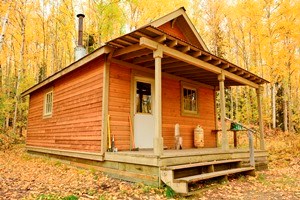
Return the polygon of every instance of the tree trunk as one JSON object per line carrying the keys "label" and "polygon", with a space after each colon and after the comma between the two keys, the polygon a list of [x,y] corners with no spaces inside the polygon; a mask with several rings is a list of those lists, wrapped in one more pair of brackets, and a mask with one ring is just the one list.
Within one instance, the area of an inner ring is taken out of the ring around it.
{"label": "tree trunk", "polygon": [[282,98],[284,98],[283,103],[283,115],[284,113],[283,118],[284,118],[283,120],[284,126],[283,128],[284,132],[288,131],[288,124],[287,126],[288,120],[288,113],[287,109],[288,111],[287,106],[287,101],[285,97]]}
{"label": "tree trunk", "polygon": [[275,92],[276,94],[275,89],[276,91],[275,86],[274,83],[271,87],[271,98],[272,96],[271,101],[272,107],[271,105],[272,109],[272,128],[275,129],[276,127],[276,104],[275,95],[276,97]]}
{"label": "tree trunk", "polygon": [[233,104],[233,91],[231,86],[230,88],[230,118],[233,119],[234,119],[234,115],[233,108],[234,107]]}
{"label": "tree trunk", "polygon": [[25,45],[25,41],[26,43],[25,36],[25,20],[22,15],[21,18],[21,33],[22,39],[20,55],[20,63],[17,68],[17,80],[16,84],[15,101],[15,106],[13,122],[13,132],[16,133],[17,126],[18,108],[20,99],[19,88],[20,86],[21,72],[24,67],[24,63]]}

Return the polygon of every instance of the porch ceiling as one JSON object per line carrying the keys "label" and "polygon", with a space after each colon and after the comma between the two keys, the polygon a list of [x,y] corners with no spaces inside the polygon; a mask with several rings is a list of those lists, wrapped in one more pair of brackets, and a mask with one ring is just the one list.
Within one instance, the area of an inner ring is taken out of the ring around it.
{"label": "porch ceiling", "polygon": [[[210,53],[176,37],[172,36],[165,32],[157,28],[151,26],[147,26],[125,35],[110,41],[107,44],[115,48],[114,54],[112,56],[114,59],[123,61],[146,68],[154,70],[155,64],[152,50],[144,47],[139,44],[141,37],[147,38],[185,54],[193,57],[226,71],[259,85],[260,84],[268,83],[268,81],[259,77],[254,74]],[[211,72],[178,59],[168,56],[164,54],[162,61],[162,72],[181,77],[212,86],[219,86],[218,74]],[[227,77],[225,81],[225,86],[232,86],[245,85],[237,81]]]}

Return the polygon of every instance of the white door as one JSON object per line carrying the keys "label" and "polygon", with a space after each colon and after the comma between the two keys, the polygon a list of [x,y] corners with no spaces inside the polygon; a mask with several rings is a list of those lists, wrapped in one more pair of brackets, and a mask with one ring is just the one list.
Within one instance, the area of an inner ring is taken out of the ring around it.
{"label": "white door", "polygon": [[135,147],[142,148],[153,148],[154,130],[154,117],[153,113],[154,107],[154,80],[145,78],[135,78],[134,85],[134,133]]}

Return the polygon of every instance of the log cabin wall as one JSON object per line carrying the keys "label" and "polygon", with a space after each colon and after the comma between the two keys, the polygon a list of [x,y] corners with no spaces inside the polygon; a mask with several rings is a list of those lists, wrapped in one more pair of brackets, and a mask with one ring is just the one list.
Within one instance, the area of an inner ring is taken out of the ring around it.
{"label": "log cabin wall", "polygon": [[[103,68],[104,62],[103,58],[99,58],[60,78],[53,83],[34,92],[30,96],[30,102],[28,120],[27,145],[33,146],[81,151],[99,152],[101,148],[101,140],[102,96],[103,92],[102,88],[103,82]],[[51,86],[53,90],[53,110],[52,117],[47,118],[43,117],[44,94]]]}
{"label": "log cabin wall", "polygon": [[110,67],[109,89],[108,112],[110,116],[110,124],[111,136],[114,136],[115,140],[115,146],[120,150],[126,150],[130,149],[130,127],[129,123],[131,94],[131,69],[112,63]]}
{"label": "log cabin wall", "polygon": [[[211,130],[215,129],[214,95],[214,90],[198,86],[198,103],[199,115],[195,117],[185,116],[181,116],[181,83],[179,79],[177,80],[163,77],[162,86],[162,124],[164,143],[168,148],[174,148],[174,127],[176,123],[180,123],[180,131],[183,138],[183,148],[194,148],[194,134],[193,136],[194,128],[199,124],[204,130],[204,139],[205,147],[216,147],[216,137],[211,132]],[[109,109],[111,134],[115,136],[115,144],[118,150],[128,150],[130,147],[130,132],[129,117],[131,109],[131,82],[135,74],[140,77],[146,73],[142,72],[134,71],[134,75],[131,69],[112,63],[110,68],[109,95]]]}
{"label": "log cabin wall", "polygon": [[174,148],[175,141],[174,137],[175,129],[175,125],[177,122],[180,126],[180,133],[183,139],[183,148],[194,148],[194,130],[198,124],[203,128],[204,132],[204,147],[216,147],[216,138],[215,134],[210,133],[215,127],[214,94],[214,90],[199,86],[194,86],[197,88],[198,98],[198,108],[199,116],[182,116],[181,111],[181,84],[179,80],[176,80],[167,78],[163,78],[162,85],[162,110],[163,114],[162,119],[162,126],[164,142],[164,145],[170,148]]}

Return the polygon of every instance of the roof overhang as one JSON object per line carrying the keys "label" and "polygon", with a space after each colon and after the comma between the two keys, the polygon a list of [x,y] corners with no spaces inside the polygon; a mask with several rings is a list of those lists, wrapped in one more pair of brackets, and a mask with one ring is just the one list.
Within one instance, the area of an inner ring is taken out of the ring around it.
{"label": "roof overhang", "polygon": [[40,88],[41,88],[46,85],[61,77],[90,62],[102,55],[110,53],[113,49],[112,47],[107,46],[103,46],[93,52],[89,54],[77,61],[73,63],[61,70],[50,76],[41,82],[28,89],[21,94],[21,96],[25,96]]}
{"label": "roof overhang", "polygon": [[144,26],[145,27],[149,25],[157,28],[162,25],[170,21],[174,22],[177,20],[180,26],[178,27],[181,28],[182,28],[182,32],[185,33],[189,34],[191,41],[195,46],[202,47],[205,51],[209,51],[206,45],[200,35],[191,21],[185,11],[186,11],[184,7],[182,7],[178,9],[154,21],[149,23],[148,25]]}
{"label": "roof overhang", "polygon": [[155,65],[153,55],[153,51],[160,47],[163,51],[164,55],[162,59],[162,74],[180,77],[201,84],[213,87],[219,87],[218,75],[224,74],[226,78],[225,82],[225,86],[232,86],[247,85],[256,88],[261,84],[269,83],[268,81],[248,71],[210,53],[190,43],[179,38],[177,38],[153,26],[149,25],[110,41],[105,45],[56,73],[25,91],[20,95],[25,96],[65,75],[78,68],[88,63],[102,55],[111,53],[112,61],[124,64],[137,68],[153,71]]}
{"label": "roof overhang", "polygon": [[214,87],[219,87],[218,75],[224,74],[225,78],[225,86],[230,86],[247,85],[256,88],[258,88],[260,84],[268,83],[268,81],[248,71],[210,53],[192,44],[170,35],[159,29],[149,25],[125,35],[110,41],[107,44],[115,48],[113,55],[113,61],[126,64],[148,69],[153,70],[154,66],[153,50],[160,48],[163,50],[162,67],[162,71],[163,73],[181,77],[190,80],[208,85]]}

